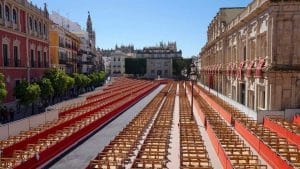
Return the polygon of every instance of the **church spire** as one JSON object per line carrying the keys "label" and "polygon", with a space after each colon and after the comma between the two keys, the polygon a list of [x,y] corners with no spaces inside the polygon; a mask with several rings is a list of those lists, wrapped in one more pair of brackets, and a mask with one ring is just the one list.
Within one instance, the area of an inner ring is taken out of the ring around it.
{"label": "church spire", "polygon": [[87,26],[87,32],[92,33],[93,31],[92,27],[92,23],[90,13],[88,10]]}

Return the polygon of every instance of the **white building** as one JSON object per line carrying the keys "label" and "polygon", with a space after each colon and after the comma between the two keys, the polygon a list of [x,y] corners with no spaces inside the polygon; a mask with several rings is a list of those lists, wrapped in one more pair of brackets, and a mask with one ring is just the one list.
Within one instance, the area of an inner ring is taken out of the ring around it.
{"label": "white building", "polygon": [[111,74],[111,57],[106,56],[102,56],[103,66],[104,64],[104,70],[107,74]]}
{"label": "white building", "polygon": [[52,11],[52,12],[49,17],[50,17],[51,20],[55,23],[61,26],[67,30],[71,32],[77,32],[82,30],[81,26],[76,22],[74,22],[69,19],[65,17],[60,15],[58,12]]}
{"label": "white building", "polygon": [[182,52],[181,50],[177,50],[177,47],[176,42],[169,42],[166,44],[162,42],[159,45],[151,47],[146,47],[141,50],[137,50],[136,53],[136,57],[139,58],[143,58],[147,59],[147,66],[146,77],[149,78],[155,78],[159,77],[168,78],[172,78],[173,76],[173,59],[182,57]]}
{"label": "white building", "polygon": [[135,53],[127,53],[120,50],[117,50],[111,53],[111,68],[110,68],[112,76],[117,76],[125,74],[125,59],[128,58],[135,58]]}

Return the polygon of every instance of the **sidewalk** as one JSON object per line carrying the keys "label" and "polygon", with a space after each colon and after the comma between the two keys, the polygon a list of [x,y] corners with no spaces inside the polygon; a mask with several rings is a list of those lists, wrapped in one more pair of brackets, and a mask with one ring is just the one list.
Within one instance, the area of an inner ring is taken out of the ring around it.
{"label": "sidewalk", "polygon": [[178,124],[179,124],[179,95],[178,97],[179,91],[179,85],[177,85],[177,88],[175,101],[174,108],[173,121],[171,133],[170,146],[168,158],[170,161],[171,162],[167,163],[167,167],[171,169],[179,169],[180,167],[180,132]]}

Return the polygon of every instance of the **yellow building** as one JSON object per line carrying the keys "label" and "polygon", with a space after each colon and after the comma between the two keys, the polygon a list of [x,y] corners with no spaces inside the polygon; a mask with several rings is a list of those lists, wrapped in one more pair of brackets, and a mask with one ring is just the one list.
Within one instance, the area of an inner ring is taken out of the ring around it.
{"label": "yellow building", "polygon": [[65,71],[66,73],[71,74],[77,72],[77,56],[79,48],[80,40],[80,38],[75,35],[62,27],[56,24],[52,23],[50,27],[49,34],[50,44],[49,42],[50,54],[50,63],[51,67],[55,68],[59,68]]}

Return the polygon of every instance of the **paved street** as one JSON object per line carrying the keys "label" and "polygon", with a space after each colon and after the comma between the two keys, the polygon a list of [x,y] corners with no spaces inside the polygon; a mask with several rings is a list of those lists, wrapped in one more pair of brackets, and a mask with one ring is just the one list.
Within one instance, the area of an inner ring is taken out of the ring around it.
{"label": "paved street", "polygon": [[143,109],[159,92],[163,87],[162,85],[154,91],[132,107],[126,111],[124,113],[107,125],[93,136],[86,141],[81,145],[72,151],[52,166],[51,168],[56,169],[67,169],[65,168],[80,169],[85,168],[89,164],[90,160],[94,159],[99,152],[101,152],[104,147],[109,144],[110,141],[113,140],[116,135]]}

